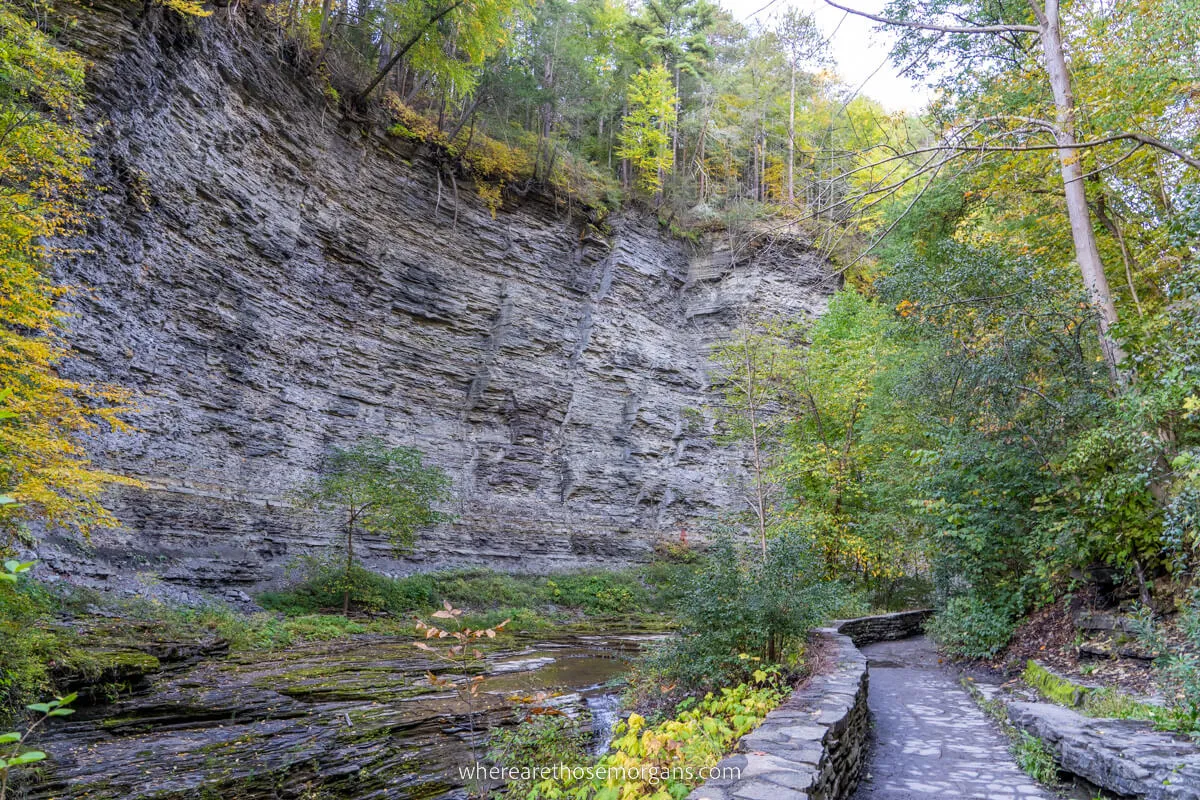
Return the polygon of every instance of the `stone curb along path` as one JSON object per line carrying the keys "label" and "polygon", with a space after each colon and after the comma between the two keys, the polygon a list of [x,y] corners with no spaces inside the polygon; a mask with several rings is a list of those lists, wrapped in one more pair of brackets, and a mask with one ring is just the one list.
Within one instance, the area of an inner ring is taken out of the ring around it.
{"label": "stone curb along path", "polygon": [[1041,739],[1063,769],[1084,778],[1097,786],[1120,795],[1155,800],[1200,800],[1200,748],[1181,737],[1154,731],[1149,723],[1125,720],[1089,718],[1063,707],[1046,703],[1008,702],[1006,711],[1013,725]]}
{"label": "stone curb along path", "polygon": [[717,767],[722,775],[736,770],[740,779],[714,779],[697,788],[688,796],[688,800],[835,800],[849,797],[855,791],[868,745],[869,733],[867,658],[857,649],[859,644],[907,637],[920,633],[930,612],[923,610],[855,619],[817,630],[818,634],[834,643],[836,664],[830,672],[815,677],[768,715],[762,724],[739,741],[737,753],[722,760]]}

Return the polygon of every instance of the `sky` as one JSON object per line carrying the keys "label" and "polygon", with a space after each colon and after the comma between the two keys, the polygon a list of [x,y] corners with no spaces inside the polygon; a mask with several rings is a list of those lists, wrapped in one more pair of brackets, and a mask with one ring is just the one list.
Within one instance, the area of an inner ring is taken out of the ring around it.
{"label": "sky", "polygon": [[[896,39],[892,34],[874,31],[877,23],[836,10],[821,0],[776,0],[763,10],[770,0],[720,0],[721,5],[746,22],[753,16],[756,20],[769,24],[771,15],[782,14],[789,6],[813,14],[819,27],[831,42],[831,49],[839,74],[852,88],[863,84],[862,93],[876,100],[891,111],[921,111],[931,94],[924,86],[901,77],[887,56]],[[887,0],[839,0],[839,4],[872,13],[881,13]]]}

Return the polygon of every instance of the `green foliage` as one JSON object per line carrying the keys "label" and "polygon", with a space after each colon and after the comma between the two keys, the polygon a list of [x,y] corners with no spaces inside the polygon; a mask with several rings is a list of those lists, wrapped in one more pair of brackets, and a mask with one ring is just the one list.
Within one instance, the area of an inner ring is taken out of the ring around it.
{"label": "green foliage", "polygon": [[408,447],[392,447],[380,439],[372,438],[359,442],[347,449],[335,449],[328,459],[317,482],[299,493],[299,499],[308,506],[329,511],[340,511],[346,514],[348,529],[358,528],[368,533],[385,536],[399,552],[411,548],[415,533],[419,528],[447,520],[448,516],[433,509],[434,503],[448,499],[450,480],[440,468],[426,466],[419,450]]}
{"label": "green foliage", "polygon": [[674,163],[674,151],[671,145],[670,130],[675,124],[677,98],[672,87],[670,73],[660,64],[640,69],[632,78],[628,92],[629,113],[624,117],[619,139],[618,155],[630,161],[638,172],[641,189],[652,194],[661,191],[664,177],[671,171]]}
{"label": "green foliage", "polygon": [[654,680],[679,684],[687,690],[699,690],[745,679],[759,659],[796,662],[812,628],[827,618],[842,598],[841,586],[823,580],[823,572],[806,535],[784,528],[769,538],[766,561],[756,549],[742,550],[728,534],[719,533],[677,607],[681,635],[648,657],[642,669]]}
{"label": "green foliage", "polygon": [[30,704],[26,708],[40,716],[22,732],[16,731],[0,733],[0,800],[5,800],[8,794],[11,773],[18,768],[44,761],[47,757],[44,752],[30,748],[27,743],[32,734],[48,720],[73,714],[74,710],[68,706],[78,697],[74,693],[51,700]]}
{"label": "green foliage", "polygon": [[[557,765],[572,768],[590,765],[592,759],[589,749],[591,732],[583,727],[579,721],[561,714],[538,713],[528,715],[514,726],[503,728],[493,733],[489,741],[488,757],[493,762],[514,771],[526,769],[552,769]],[[535,780],[516,779],[506,783],[506,794],[516,799],[534,795]]]}
{"label": "green foliage", "polygon": [[340,606],[347,591],[353,607],[374,612],[386,611],[399,614],[414,610],[430,608],[437,605],[439,597],[435,590],[433,577],[429,575],[417,575],[402,579],[391,579],[355,564],[348,572],[344,565],[331,559],[311,556],[303,558],[300,565],[304,580],[284,591],[264,592],[256,600],[265,608],[294,615],[311,614]]}
{"label": "green foliage", "polygon": [[261,593],[256,599],[264,608],[292,615],[312,615],[341,605],[348,586],[354,608],[397,615],[434,609],[447,602],[479,612],[496,611],[567,609],[593,615],[660,612],[668,608],[691,572],[690,565],[655,562],[640,568],[621,570],[592,570],[559,573],[548,576],[517,575],[484,569],[462,569],[392,578],[354,566],[347,585],[344,566],[330,559],[307,557],[300,562],[302,580],[286,590]]}
{"label": "green foliage", "polygon": [[594,573],[590,574],[565,575],[547,579],[547,587],[554,602],[581,608],[594,613],[615,613],[633,611],[639,604],[639,596],[645,596],[645,589],[634,583],[620,584],[607,575]]}
{"label": "green foliage", "polygon": [[5,644],[0,650],[0,717],[8,709],[19,706],[31,697],[52,689],[48,666],[52,661],[64,658],[63,647],[57,636],[39,623],[53,608],[53,602],[38,584],[28,582],[18,583],[18,579],[32,567],[31,563],[21,563],[10,560],[4,564],[0,582],[0,638]]}
{"label": "green foliage", "polygon": [[[74,693],[51,700],[27,704],[26,709],[40,716],[23,731],[0,732],[0,800],[6,800],[12,771],[44,760],[47,756],[44,752],[30,748],[27,743],[36,730],[51,718],[67,716],[75,712],[68,706],[78,697]],[[14,675],[11,670],[12,661],[23,656],[18,651],[23,647],[19,635],[5,637],[5,646],[0,653],[0,664],[2,679],[0,689],[11,695]],[[28,571],[33,564],[8,561],[4,565],[3,575],[10,579],[0,583],[0,592],[14,591],[18,576]],[[15,618],[6,606],[0,619],[8,626]],[[6,634],[21,632],[5,630]]]}
{"label": "green foliage", "polygon": [[825,314],[808,326],[768,324],[742,328],[730,341],[714,350],[721,401],[717,414],[722,435],[747,447],[752,481],[748,493],[761,544],[772,526],[800,526],[812,537],[827,576],[851,577],[886,604],[900,601],[896,590],[926,568],[920,541],[925,521],[911,506],[914,467],[910,454],[928,441],[914,409],[907,404],[901,388],[913,378],[912,356],[885,309],[856,291],[835,293]]}
{"label": "green foliage", "polygon": [[1181,612],[1178,626],[1184,638],[1182,645],[1176,645],[1167,639],[1163,630],[1153,624],[1148,610],[1144,610],[1139,618],[1137,631],[1142,639],[1158,656],[1156,667],[1168,706],[1168,713],[1158,719],[1159,727],[1187,732],[1200,736],[1200,590],[1194,590],[1190,600]]}
{"label": "green foliage", "polygon": [[1091,717],[1158,721],[1164,716],[1161,708],[1142,703],[1112,687],[1089,687],[1080,685],[1052,673],[1030,659],[1021,677],[1026,683],[1052,702],[1077,709]]}
{"label": "green foliage", "polygon": [[620,796],[646,798],[650,800],[677,800],[695,786],[683,777],[715,765],[739,738],[758,726],[769,712],[786,696],[778,667],[770,666],[755,671],[750,681],[709,693],[699,700],[689,699],[678,705],[675,717],[652,726],[636,712],[617,725],[611,751],[597,763],[597,777],[585,782],[565,773],[558,781],[550,779],[535,784],[526,796],[527,800],[555,800],[562,797],[608,799]]}
{"label": "green foliage", "polygon": [[1038,782],[1047,785],[1055,785],[1058,781],[1058,768],[1053,756],[1040,739],[1025,731],[1019,731],[1012,745],[1012,751],[1019,767]]}
{"label": "green foliage", "polygon": [[785,455],[780,468],[788,486],[789,515],[815,531],[821,554],[832,573],[860,575],[870,585],[920,571],[924,560],[916,541],[922,522],[905,504],[911,493],[911,452],[927,440],[911,406],[906,404],[900,388],[912,380],[911,353],[904,350],[884,309],[856,291],[841,291],[831,299],[827,312],[812,325],[810,345],[790,388],[795,398],[790,406],[799,409],[785,435]]}
{"label": "green foliage", "polygon": [[434,504],[449,498],[450,479],[441,469],[424,465],[422,453],[415,448],[390,446],[381,439],[371,438],[360,442],[347,449],[336,449],[329,458],[319,479],[297,493],[298,502],[313,508],[341,512],[344,520],[345,543],[345,563],[342,580],[343,612],[348,612],[352,591],[364,578],[354,571],[354,538],[356,531],[385,536],[397,552],[409,551],[419,528],[447,520],[449,516],[436,510]]}
{"label": "green foliage", "polygon": [[1012,606],[1020,604],[1020,596],[1008,597],[1000,596],[990,601],[973,592],[954,596],[927,626],[927,632],[944,648],[953,655],[969,658],[992,658],[1008,643],[1016,626],[1017,615]]}

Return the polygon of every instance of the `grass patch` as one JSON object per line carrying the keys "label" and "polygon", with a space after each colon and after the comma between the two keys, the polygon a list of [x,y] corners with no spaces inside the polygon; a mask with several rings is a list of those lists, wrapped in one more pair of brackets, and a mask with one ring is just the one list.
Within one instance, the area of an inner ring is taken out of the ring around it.
{"label": "grass patch", "polygon": [[1041,739],[1025,731],[1017,731],[1010,748],[1019,767],[1038,782],[1047,785],[1054,785],[1058,783],[1058,767],[1053,757]]}
{"label": "grass patch", "polygon": [[[541,576],[512,574],[483,569],[463,569],[392,578],[355,567],[349,579],[352,607],[358,610],[402,615],[422,614],[448,602],[479,616],[492,611],[524,609],[550,614],[565,611],[588,615],[634,615],[664,612],[671,607],[694,568],[687,563],[659,563],[620,570],[590,570]],[[256,599],[264,608],[291,616],[311,615],[339,607],[346,582],[344,566],[317,559],[307,559],[299,565],[303,578],[285,590],[261,593]]]}
{"label": "grass patch", "polygon": [[1089,717],[1139,720],[1157,722],[1163,716],[1163,709],[1140,702],[1126,694],[1111,687],[1089,687],[1078,684],[1052,673],[1031,659],[1022,675],[1024,682],[1051,702],[1074,709]]}
{"label": "grass patch", "polygon": [[1010,741],[1010,751],[1019,767],[1037,782],[1057,790],[1061,785],[1057,764],[1052,754],[1041,739],[1025,731],[1017,729],[1009,720],[1003,702],[998,699],[987,699],[970,678],[964,678],[961,683],[981,709],[998,724]]}

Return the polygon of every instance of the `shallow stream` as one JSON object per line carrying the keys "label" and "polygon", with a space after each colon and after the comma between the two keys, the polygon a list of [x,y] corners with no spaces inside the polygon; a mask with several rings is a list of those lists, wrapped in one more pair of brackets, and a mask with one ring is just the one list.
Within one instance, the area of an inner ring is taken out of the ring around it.
{"label": "shallow stream", "polygon": [[607,748],[618,713],[621,680],[630,660],[654,635],[618,631],[526,639],[514,637],[489,653],[473,717],[455,692],[431,687],[426,671],[455,677],[413,647],[411,639],[365,638],[303,646],[276,653],[241,654],[161,674],[143,690],[116,703],[84,709],[53,728],[41,743],[52,759],[45,781],[31,794],[36,798],[224,798],[303,798],[309,800],[376,798],[444,798],[464,795],[458,769],[485,751],[489,732],[523,717],[522,704],[532,695],[548,693],[544,704],[590,718],[596,753]]}

